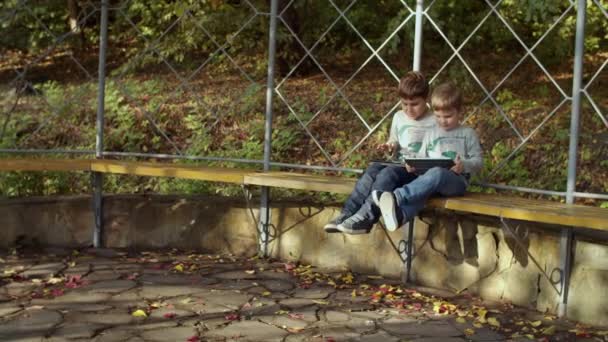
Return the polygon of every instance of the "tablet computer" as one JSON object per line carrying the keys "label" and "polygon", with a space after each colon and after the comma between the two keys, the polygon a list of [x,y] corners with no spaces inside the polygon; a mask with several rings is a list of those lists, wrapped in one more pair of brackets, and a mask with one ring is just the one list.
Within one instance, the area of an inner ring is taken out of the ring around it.
{"label": "tablet computer", "polygon": [[434,167],[441,167],[449,169],[455,165],[452,159],[444,158],[405,158],[404,162],[411,166],[415,168],[417,173],[421,174]]}

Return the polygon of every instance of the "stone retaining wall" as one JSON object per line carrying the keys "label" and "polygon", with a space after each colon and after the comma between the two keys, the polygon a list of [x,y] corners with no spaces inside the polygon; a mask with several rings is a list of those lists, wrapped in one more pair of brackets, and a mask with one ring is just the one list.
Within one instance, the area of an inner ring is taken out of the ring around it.
{"label": "stone retaining wall", "polygon": [[[540,311],[556,312],[559,296],[549,280],[540,272],[524,249],[503,231],[498,221],[480,217],[439,214],[416,222],[415,253],[412,276],[417,284],[456,291],[468,290],[486,299],[510,301],[517,305],[534,308]],[[105,201],[104,219],[106,228],[104,237],[107,247],[140,249],[163,248],[195,249],[216,253],[232,253],[238,255],[254,255],[257,250],[255,223],[257,219],[259,201],[252,201],[254,208],[248,209],[244,199],[162,196],[108,196]],[[403,267],[396,249],[404,231],[388,233],[377,226],[369,235],[355,236],[323,233],[322,226],[338,212],[338,207],[324,208],[308,204],[283,202],[272,205],[273,237],[269,250],[272,256],[285,260],[299,261],[330,269],[351,269],[356,272],[368,272],[390,277],[400,277]],[[0,201],[0,248],[13,246],[16,240],[33,245],[87,246],[91,244],[93,223],[90,197],[51,197]],[[606,239],[579,238],[576,243],[568,310],[568,318],[595,325],[608,325],[608,248]],[[524,246],[550,277],[557,281],[559,276],[559,229],[530,225],[519,225],[518,233],[524,238]]]}

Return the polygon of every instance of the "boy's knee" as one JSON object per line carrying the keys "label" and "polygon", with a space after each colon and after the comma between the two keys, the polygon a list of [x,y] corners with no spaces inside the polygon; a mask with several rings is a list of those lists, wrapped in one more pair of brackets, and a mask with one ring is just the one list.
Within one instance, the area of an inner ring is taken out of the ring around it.
{"label": "boy's knee", "polygon": [[433,167],[426,172],[425,175],[427,175],[430,177],[442,177],[446,172],[450,172],[446,169],[441,167]]}

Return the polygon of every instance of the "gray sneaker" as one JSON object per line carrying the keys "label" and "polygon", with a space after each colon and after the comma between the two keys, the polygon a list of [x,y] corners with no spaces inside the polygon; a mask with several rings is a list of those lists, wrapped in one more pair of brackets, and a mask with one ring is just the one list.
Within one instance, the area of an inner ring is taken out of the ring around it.
{"label": "gray sneaker", "polygon": [[378,207],[380,206],[380,198],[383,192],[384,191],[378,190],[373,190],[371,193],[372,199],[374,204]]}
{"label": "gray sneaker", "polygon": [[341,231],[336,227],[349,217],[349,215],[342,213],[327,223],[324,227],[325,232],[330,233],[337,233]]}
{"label": "gray sneaker", "polygon": [[344,233],[356,235],[359,234],[368,234],[371,230],[373,226],[374,222],[367,218],[359,214],[356,214],[343,221],[341,224],[338,224],[337,229]]}
{"label": "gray sneaker", "polygon": [[394,231],[400,227],[406,220],[406,218],[397,204],[394,194],[391,192],[385,192],[380,196],[379,205],[381,213],[383,219],[387,230]]}

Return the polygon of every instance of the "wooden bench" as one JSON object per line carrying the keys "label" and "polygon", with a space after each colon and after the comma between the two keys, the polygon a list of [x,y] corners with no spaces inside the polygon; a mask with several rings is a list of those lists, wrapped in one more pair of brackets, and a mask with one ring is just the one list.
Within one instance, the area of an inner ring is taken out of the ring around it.
{"label": "wooden bench", "polygon": [[[300,190],[349,194],[357,181],[353,178],[306,174],[291,172],[259,172],[243,169],[212,167],[204,167],[193,165],[181,165],[165,163],[86,159],[3,159],[0,163],[0,171],[89,171],[105,173],[155,177],[167,177],[248,185],[286,188]],[[550,201],[536,200],[498,194],[486,194],[470,193],[462,197],[442,198],[433,198],[429,200],[427,207],[498,217],[502,218],[573,227],[578,227],[608,231],[608,209],[578,205],[570,205]]]}
{"label": "wooden bench", "polygon": [[[88,171],[106,173],[158,177],[170,177],[257,186],[287,188],[292,189],[349,194],[357,181],[353,178],[316,175],[288,172],[259,172],[243,169],[208,167],[162,163],[104,160],[91,159],[87,160],[61,159],[3,159],[0,163],[0,171]],[[499,217],[505,229],[511,230],[504,219],[541,223],[562,226],[560,265],[562,273],[560,296],[562,297],[559,311],[560,317],[565,314],[569,278],[572,255],[571,249],[574,229],[585,228],[604,232],[608,231],[608,209],[578,205],[568,205],[550,201],[536,200],[498,194],[489,194],[469,193],[462,197],[442,198],[431,198],[426,207],[495,217]],[[404,259],[407,280],[411,269],[413,232],[414,224],[410,221],[409,230],[403,229],[407,246]]]}

